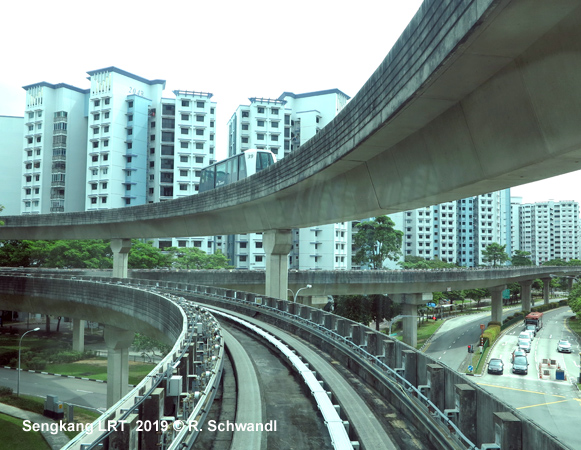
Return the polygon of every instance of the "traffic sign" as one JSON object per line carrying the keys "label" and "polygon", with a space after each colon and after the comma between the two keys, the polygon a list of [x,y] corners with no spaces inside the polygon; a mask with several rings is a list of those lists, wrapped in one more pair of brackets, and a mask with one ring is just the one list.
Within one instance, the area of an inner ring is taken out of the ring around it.
{"label": "traffic sign", "polygon": [[430,307],[434,307],[437,305],[434,303],[427,303],[427,306]]}
{"label": "traffic sign", "polygon": [[473,372],[473,367],[474,366],[470,365],[468,367],[469,372]]}

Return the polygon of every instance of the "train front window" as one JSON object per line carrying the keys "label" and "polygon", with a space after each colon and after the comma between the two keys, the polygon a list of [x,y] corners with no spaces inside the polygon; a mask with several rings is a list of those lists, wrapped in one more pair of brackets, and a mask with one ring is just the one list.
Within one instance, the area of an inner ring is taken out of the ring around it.
{"label": "train front window", "polygon": [[257,152],[256,165],[256,170],[257,172],[266,168],[274,163],[272,155],[270,153],[262,152]]}

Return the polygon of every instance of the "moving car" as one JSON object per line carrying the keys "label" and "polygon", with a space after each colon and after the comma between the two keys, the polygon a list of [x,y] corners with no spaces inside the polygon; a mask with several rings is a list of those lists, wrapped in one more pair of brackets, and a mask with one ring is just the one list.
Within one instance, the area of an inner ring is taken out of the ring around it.
{"label": "moving car", "polygon": [[497,374],[502,375],[504,366],[502,359],[498,358],[491,358],[488,364],[488,373],[491,374]]}
{"label": "moving car", "polygon": [[516,374],[518,373],[526,375],[528,374],[528,361],[526,357],[524,356],[516,356],[514,359],[512,368],[512,372]]}
{"label": "moving car", "polygon": [[515,357],[519,356],[523,356],[526,357],[526,351],[521,349],[522,348],[518,348],[514,350],[513,351],[511,357],[511,363],[514,362]]}
{"label": "moving car", "polygon": [[536,336],[537,330],[536,326],[533,324],[527,324],[526,327],[526,331],[528,331],[532,332],[532,335],[535,336]]}
{"label": "moving car", "polygon": [[531,349],[531,343],[530,339],[520,339],[519,337],[518,346],[519,348],[529,353]]}
{"label": "moving car", "polygon": [[528,339],[532,341],[533,339],[532,333],[528,331],[524,331],[520,333],[519,338],[520,339]]}
{"label": "moving car", "polygon": [[571,344],[568,340],[562,339],[560,339],[557,346],[557,351],[560,352],[565,352],[570,353],[572,352],[572,348]]}

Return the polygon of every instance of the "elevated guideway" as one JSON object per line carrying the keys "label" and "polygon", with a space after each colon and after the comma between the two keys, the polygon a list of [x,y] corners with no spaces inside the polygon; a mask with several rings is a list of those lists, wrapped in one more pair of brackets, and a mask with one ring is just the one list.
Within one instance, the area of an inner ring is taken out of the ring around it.
{"label": "elevated guideway", "polygon": [[172,201],[120,209],[60,214],[4,217],[6,225],[0,228],[0,239],[143,238],[220,235],[297,228],[371,217],[481,194],[581,169],[581,106],[577,100],[581,95],[578,78],[581,68],[581,0],[538,1],[534,0],[426,0],[378,69],[336,118],[300,149],[252,178],[208,192]]}

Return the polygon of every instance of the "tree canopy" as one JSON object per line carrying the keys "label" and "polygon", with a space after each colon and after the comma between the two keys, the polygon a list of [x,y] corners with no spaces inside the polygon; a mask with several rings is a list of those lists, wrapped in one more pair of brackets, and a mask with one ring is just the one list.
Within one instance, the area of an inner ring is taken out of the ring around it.
{"label": "tree canopy", "polygon": [[207,254],[200,249],[195,247],[191,248],[177,248],[173,247],[169,249],[172,256],[172,264],[174,268],[185,269],[211,270],[212,269],[231,268],[228,263],[228,258],[218,249],[215,254]]}
{"label": "tree canopy", "polygon": [[511,262],[513,266],[529,266],[533,265],[533,261],[531,259],[531,253],[527,251],[519,250],[515,250],[511,259]]}
{"label": "tree canopy", "polygon": [[505,250],[507,245],[501,245],[497,243],[491,243],[482,251],[483,261],[488,263],[492,263],[493,267],[496,267],[497,265],[501,265],[510,260],[510,259]]}
{"label": "tree canopy", "polygon": [[388,216],[379,216],[373,220],[361,222],[357,225],[357,231],[354,237],[354,242],[356,250],[353,260],[356,264],[367,265],[373,269],[382,269],[385,259],[395,260],[401,253],[403,232],[395,229],[395,223]]}
{"label": "tree canopy", "polygon": [[453,263],[444,262],[437,258],[432,260],[428,260],[422,257],[418,256],[406,255],[405,261],[398,263],[402,269],[421,269],[426,270],[433,269],[456,268],[457,266]]}

